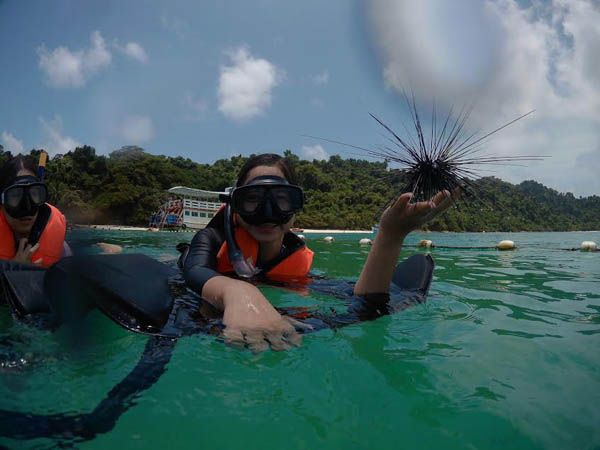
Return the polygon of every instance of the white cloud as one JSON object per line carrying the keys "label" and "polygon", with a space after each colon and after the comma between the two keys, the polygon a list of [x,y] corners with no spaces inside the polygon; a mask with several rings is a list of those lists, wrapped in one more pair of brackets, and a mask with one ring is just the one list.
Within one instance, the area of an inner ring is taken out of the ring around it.
{"label": "white cloud", "polygon": [[201,99],[196,99],[191,92],[186,92],[183,98],[181,103],[185,110],[184,117],[185,121],[193,122],[197,122],[203,120],[208,110],[208,106],[206,102]]}
{"label": "white cloud", "polygon": [[318,144],[313,146],[303,146],[301,150],[303,156],[308,160],[329,160],[329,155],[321,145]]}
{"label": "white cloud", "polygon": [[84,86],[88,80],[101,70],[110,65],[112,59],[112,55],[107,49],[104,40],[99,31],[95,31],[90,35],[91,45],[88,49],[72,51],[67,48],[62,46],[50,51],[43,44],[38,48],[39,66],[44,73],[49,84],[55,87],[71,87],[75,88]]}
{"label": "white cloud", "polygon": [[63,154],[75,149],[77,147],[82,145],[78,141],[68,136],[64,136],[62,130],[62,119],[60,115],[56,115],[52,120],[48,121],[42,117],[39,118],[40,123],[45,137],[45,141],[42,146],[51,156],[57,154]]}
{"label": "white cloud", "polygon": [[227,54],[231,61],[231,66],[221,66],[218,89],[219,111],[228,118],[240,121],[247,120],[262,115],[267,107],[272,103],[272,89],[280,83],[283,76],[283,71],[267,60],[253,57],[246,48],[241,47]]}
{"label": "white cloud", "polygon": [[123,138],[126,139],[128,144],[137,145],[150,140],[154,137],[154,132],[152,120],[150,117],[133,115],[135,116],[129,116],[125,118],[121,131]]}
{"label": "white cloud", "polygon": [[10,133],[5,131],[3,131],[1,136],[2,138],[4,149],[5,151],[9,151],[13,154],[20,154],[24,152],[23,142],[19,140]]}
{"label": "white cloud", "polygon": [[370,0],[369,8],[374,38],[381,55],[383,80],[392,91],[413,90],[422,105],[429,105],[434,96],[440,106],[476,103],[470,122],[472,129],[491,130],[532,109],[537,109],[533,115],[495,135],[486,145],[486,153],[502,156],[522,154],[552,156],[542,163],[530,162],[527,169],[499,167],[495,175],[513,183],[533,178],[560,191],[569,190],[582,195],[598,194],[597,173],[576,169],[579,155],[592,155],[592,164],[598,164],[600,153],[596,151],[600,137],[600,62],[596,56],[600,47],[600,9],[589,0],[558,0],[552,3],[534,2],[527,8],[521,7],[516,0],[499,0],[451,2],[436,0],[418,3],[392,0]]}
{"label": "white cloud", "polygon": [[118,43],[115,44],[119,50],[127,56],[133,59],[142,64],[146,64],[148,62],[149,58],[146,52],[143,47],[139,44],[135,42],[128,42],[125,46],[121,47]]}
{"label": "white cloud", "polygon": [[313,83],[318,85],[325,84],[328,82],[329,78],[329,72],[326,70],[323,71],[311,77],[311,79]]}

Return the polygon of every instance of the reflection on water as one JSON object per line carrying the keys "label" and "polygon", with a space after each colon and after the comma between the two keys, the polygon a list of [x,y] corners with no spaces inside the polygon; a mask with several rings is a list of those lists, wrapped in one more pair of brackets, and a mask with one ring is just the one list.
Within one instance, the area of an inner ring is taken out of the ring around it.
{"label": "reflection on water", "polygon": [[[328,330],[305,336],[302,347],[283,353],[269,352],[257,355],[228,347],[210,335],[180,339],[167,370],[157,384],[143,394],[112,431],[80,446],[84,448],[148,447],[196,445],[200,435],[203,445],[227,448],[484,448],[597,448],[600,444],[600,379],[597,375],[600,362],[600,253],[565,252],[553,249],[577,247],[581,241],[591,239],[584,233],[450,234],[427,234],[437,245],[494,245],[502,239],[513,239],[519,247],[516,251],[430,249],[437,264],[428,302],[391,316],[334,331]],[[91,333],[85,352],[73,350],[59,333],[41,332],[13,322],[5,308],[0,311],[0,408],[41,413],[89,410],[136,365],[147,338],[122,330],[97,313],[85,318]],[[190,240],[193,234],[90,231],[73,231],[69,237],[79,252],[96,252],[90,245],[99,241],[122,245],[126,252],[142,252],[160,260],[176,257],[175,244]],[[307,235],[309,247],[316,251],[314,273],[355,281],[369,249],[357,245],[362,235],[338,235],[332,245],[321,242],[322,236]],[[333,309],[341,307],[334,295],[302,294],[265,286],[265,293],[277,306],[314,305]],[[54,446],[56,442],[18,442],[0,439],[0,446],[15,447]],[[421,251],[414,248],[405,248],[404,257]],[[408,243],[416,243],[424,235],[409,236]]]}

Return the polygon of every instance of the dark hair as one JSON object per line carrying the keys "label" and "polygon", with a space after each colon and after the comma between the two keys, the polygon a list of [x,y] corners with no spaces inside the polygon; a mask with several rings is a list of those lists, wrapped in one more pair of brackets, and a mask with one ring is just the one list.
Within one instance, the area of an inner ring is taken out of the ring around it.
{"label": "dark hair", "polygon": [[0,193],[9,186],[13,184],[18,172],[22,170],[26,170],[32,172],[33,175],[37,177],[38,166],[31,157],[21,155],[17,155],[6,162],[0,170]]}
{"label": "dark hair", "polygon": [[292,166],[288,164],[285,158],[279,155],[270,153],[251,156],[246,162],[240,171],[237,179],[236,186],[240,186],[245,183],[248,173],[254,168],[260,166],[269,166],[278,167],[282,172],[286,180],[291,184],[297,184],[297,180],[295,172]]}

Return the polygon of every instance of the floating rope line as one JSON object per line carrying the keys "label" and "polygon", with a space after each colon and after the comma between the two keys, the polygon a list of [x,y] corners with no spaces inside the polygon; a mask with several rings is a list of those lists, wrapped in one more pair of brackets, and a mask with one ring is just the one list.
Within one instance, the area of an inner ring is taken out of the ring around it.
{"label": "floating rope line", "polygon": [[[501,250],[496,246],[474,246],[470,247],[464,246],[446,246],[436,245],[426,246],[418,245],[404,244],[403,247],[416,248],[428,248],[451,249],[490,249]],[[549,250],[566,251],[571,251],[594,252],[599,252],[600,249],[583,249],[579,247],[573,248],[549,248]],[[514,249],[531,248],[539,248],[532,246],[522,246],[516,247],[516,245]]]}
{"label": "floating rope line", "polygon": [[[502,251],[518,249],[516,244],[512,241],[508,240],[504,240],[493,246],[461,246],[439,245],[434,244],[431,240],[422,240],[417,244],[404,244],[403,247],[416,248],[431,248],[448,249],[481,250],[489,250],[494,249]],[[549,248],[549,250],[569,251],[596,252],[600,250],[595,242],[591,241],[583,241],[580,247],[568,248]],[[372,243],[370,239],[358,241],[360,245],[369,245]],[[532,246],[526,246],[524,247],[518,247],[519,248],[539,248]]]}
{"label": "floating rope line", "polygon": [[408,244],[407,246],[406,244],[402,246],[404,247],[423,248],[430,248],[453,249],[498,249],[498,247],[496,246],[475,246],[471,247],[463,246],[443,246],[431,244],[430,246],[420,245],[412,245]]}

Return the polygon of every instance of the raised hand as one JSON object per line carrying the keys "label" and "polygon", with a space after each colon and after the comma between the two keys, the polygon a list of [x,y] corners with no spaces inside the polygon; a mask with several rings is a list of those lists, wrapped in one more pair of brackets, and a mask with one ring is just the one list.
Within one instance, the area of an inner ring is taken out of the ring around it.
{"label": "raised hand", "polygon": [[413,230],[418,228],[443,212],[456,200],[460,194],[460,190],[456,189],[453,193],[446,191],[438,192],[430,201],[411,203],[412,193],[405,193],[399,196],[395,203],[384,211],[381,217],[379,229],[387,233],[395,233],[403,237]]}
{"label": "raised hand", "polygon": [[355,295],[363,295],[371,293],[388,293],[395,266],[398,260],[403,242],[407,234],[421,226],[447,209],[460,194],[459,188],[451,193],[447,191],[438,192],[429,202],[422,202],[410,203],[412,193],[405,193],[399,196],[395,203],[384,211],[380,220],[378,233],[354,289]]}
{"label": "raised hand", "polygon": [[31,258],[36,251],[39,247],[39,242],[32,246],[28,244],[28,238],[21,238],[19,241],[18,247],[15,255],[12,259],[12,261],[23,263],[39,265],[42,263],[42,258],[40,258],[32,262],[31,263]]}

